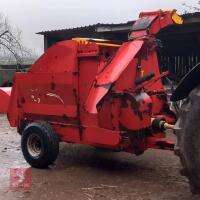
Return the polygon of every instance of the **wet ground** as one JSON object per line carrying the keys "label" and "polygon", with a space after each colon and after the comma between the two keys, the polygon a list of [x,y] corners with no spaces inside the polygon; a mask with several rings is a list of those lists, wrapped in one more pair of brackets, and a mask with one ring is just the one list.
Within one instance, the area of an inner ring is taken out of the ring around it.
{"label": "wet ground", "polygon": [[110,200],[199,200],[200,197],[191,195],[188,184],[186,179],[179,174],[180,167],[178,158],[172,152],[155,150],[148,150],[144,155],[137,157],[127,153],[118,153],[102,151],[97,150],[91,147],[71,144],[61,144],[59,156],[55,164],[48,169],[42,170],[36,169],[32,169],[32,191],[11,191],[9,187],[9,174],[10,168],[19,168],[30,167],[23,158],[20,148],[20,138],[15,129],[10,128],[5,116],[0,115],[0,200],[15,200],[19,199],[36,200],[46,199],[53,200],[57,199],[62,200]]}

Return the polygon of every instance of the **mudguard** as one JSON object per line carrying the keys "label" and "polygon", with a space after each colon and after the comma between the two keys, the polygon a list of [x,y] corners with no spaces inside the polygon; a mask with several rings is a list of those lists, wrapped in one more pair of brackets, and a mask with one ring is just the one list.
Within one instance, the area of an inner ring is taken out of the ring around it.
{"label": "mudguard", "polygon": [[176,89],[173,93],[170,100],[173,101],[178,101],[188,97],[189,93],[198,85],[200,84],[200,63],[198,63],[190,72],[186,74],[186,75],[180,82]]}

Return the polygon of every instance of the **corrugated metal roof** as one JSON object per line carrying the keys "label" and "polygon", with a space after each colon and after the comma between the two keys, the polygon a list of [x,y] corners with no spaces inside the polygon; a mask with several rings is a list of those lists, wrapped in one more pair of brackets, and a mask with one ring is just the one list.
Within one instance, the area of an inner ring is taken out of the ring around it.
{"label": "corrugated metal roof", "polygon": [[186,17],[200,17],[200,12],[195,12],[191,13],[186,13],[181,16],[185,18]]}
{"label": "corrugated metal roof", "polygon": [[124,26],[133,24],[135,22],[133,21],[129,21],[126,23],[120,23],[116,24],[112,23],[100,23],[92,25],[78,27],[72,28],[61,29],[55,30],[44,31],[36,33],[37,34],[45,35],[57,33],[59,32],[59,33],[63,32],[80,31],[84,32],[85,31],[94,31],[95,33],[96,28],[101,27],[109,26],[110,27]]}
{"label": "corrugated metal roof", "polygon": [[43,34],[41,35],[51,33],[61,32],[72,31],[72,30],[76,31],[80,30],[91,29],[97,26],[95,25],[87,25],[89,26],[84,26],[71,28],[61,29],[54,30],[42,31],[35,34]]}

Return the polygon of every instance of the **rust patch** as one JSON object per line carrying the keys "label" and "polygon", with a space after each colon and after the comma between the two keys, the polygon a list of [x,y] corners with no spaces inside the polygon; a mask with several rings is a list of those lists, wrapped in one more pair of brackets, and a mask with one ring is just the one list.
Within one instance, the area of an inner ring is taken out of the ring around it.
{"label": "rust patch", "polygon": [[52,90],[55,90],[56,86],[57,85],[53,82],[51,82],[50,87]]}

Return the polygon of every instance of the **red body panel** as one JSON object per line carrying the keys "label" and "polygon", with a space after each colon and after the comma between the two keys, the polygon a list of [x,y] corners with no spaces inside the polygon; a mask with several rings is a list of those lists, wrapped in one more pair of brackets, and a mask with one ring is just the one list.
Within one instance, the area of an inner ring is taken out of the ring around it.
{"label": "red body panel", "polygon": [[128,42],[122,45],[116,55],[108,65],[102,72],[98,74],[92,88],[91,89],[88,98],[86,102],[86,110],[91,113],[97,113],[96,107],[99,102],[106,94],[109,90],[112,84],[117,81],[117,80],[125,69],[127,68],[130,63],[137,54],[141,48],[144,42],[139,40],[138,41],[136,40],[137,41]]}
{"label": "red body panel", "polygon": [[0,113],[7,113],[8,109],[9,102],[11,91],[12,88],[10,87],[1,87],[0,90]]}
{"label": "red body panel", "polygon": [[[161,78],[167,74],[160,74],[157,56],[155,38],[151,35],[163,27],[174,23],[168,19],[174,12],[164,12],[160,11],[145,14],[141,14],[140,18],[133,27],[133,32],[129,34],[132,38],[119,48],[115,45],[113,45],[91,42],[80,42],[71,40],[58,43],[52,47],[31,67],[29,72],[25,73],[17,73],[14,81],[8,113],[8,118],[11,126],[16,126],[20,130],[29,123],[33,121],[48,121],[54,128],[62,141],[93,145],[117,150],[121,150],[134,153],[138,155],[142,153],[148,148],[158,148],[158,142],[162,139],[163,143],[164,134],[152,129],[151,124],[151,117],[163,118],[171,122],[176,121],[167,104],[166,94],[163,87]],[[161,23],[161,18],[165,19],[166,24]],[[149,29],[152,34],[148,33]]]}

